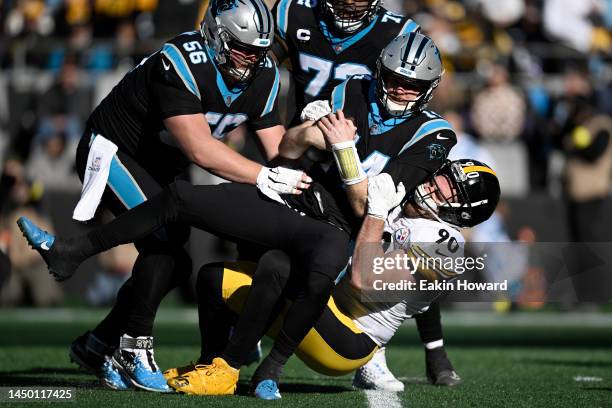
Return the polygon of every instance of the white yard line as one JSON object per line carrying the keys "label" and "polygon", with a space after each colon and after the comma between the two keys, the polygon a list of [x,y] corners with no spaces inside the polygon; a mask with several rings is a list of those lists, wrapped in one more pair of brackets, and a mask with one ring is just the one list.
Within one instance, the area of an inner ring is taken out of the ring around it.
{"label": "white yard line", "polygon": [[367,400],[368,404],[368,408],[401,408],[402,404],[398,394],[399,393],[383,391],[368,390],[364,390]]}

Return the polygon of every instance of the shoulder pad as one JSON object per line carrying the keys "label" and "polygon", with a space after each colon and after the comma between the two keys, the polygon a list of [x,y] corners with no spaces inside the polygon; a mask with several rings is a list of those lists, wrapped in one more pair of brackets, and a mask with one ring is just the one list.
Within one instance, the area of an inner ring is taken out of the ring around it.
{"label": "shoulder pad", "polygon": [[427,113],[429,111],[425,111],[417,118],[421,123],[408,143],[406,143],[398,154],[400,154],[429,135],[444,131],[451,131],[454,137],[454,130],[449,122],[439,116],[435,116]]}

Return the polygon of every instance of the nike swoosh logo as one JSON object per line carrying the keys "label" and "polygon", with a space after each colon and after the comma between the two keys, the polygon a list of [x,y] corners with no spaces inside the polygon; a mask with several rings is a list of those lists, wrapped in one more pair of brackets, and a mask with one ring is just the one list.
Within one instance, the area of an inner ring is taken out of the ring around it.
{"label": "nike swoosh logo", "polygon": [[437,139],[442,140],[447,140],[450,138],[448,137],[444,137],[440,135],[442,134],[438,133],[436,136]]}
{"label": "nike swoosh logo", "polygon": [[43,250],[49,251],[51,249],[48,246],[48,241],[45,241],[41,243],[40,246]]}
{"label": "nike swoosh logo", "polygon": [[166,65],[166,63],[164,59],[162,57],[162,63],[164,67],[164,68],[167,72],[170,68],[170,65]]}

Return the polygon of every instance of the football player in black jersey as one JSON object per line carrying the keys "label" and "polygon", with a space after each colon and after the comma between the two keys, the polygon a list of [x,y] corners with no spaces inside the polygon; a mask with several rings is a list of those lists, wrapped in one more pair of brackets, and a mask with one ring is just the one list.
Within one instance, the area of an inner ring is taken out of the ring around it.
{"label": "football player in black jersey", "polygon": [[[376,80],[358,79],[354,78],[343,83],[335,88],[330,99],[331,108],[335,111],[343,110],[345,117],[350,117],[357,128],[357,153],[363,158],[362,165],[366,175],[378,174],[382,169],[396,178],[399,173],[411,175],[409,180],[404,180],[405,185],[410,188],[416,185],[446,157],[456,140],[454,133],[448,123],[436,113],[426,110],[425,107],[440,79],[441,65],[439,52],[428,38],[418,33],[396,38],[385,49],[378,62]],[[444,351],[439,305],[434,303],[431,309],[417,320],[417,326],[426,349],[426,361],[428,377],[432,383],[439,385],[455,385],[460,381]],[[324,117],[315,128],[310,121],[291,130],[281,145],[281,154],[290,157],[298,157],[311,145],[323,149],[326,145],[319,129],[337,129],[338,120],[332,123]],[[320,194],[316,185],[310,193],[296,199],[288,199],[302,209],[307,203],[315,203],[315,194],[322,200],[331,200],[330,209],[326,217],[334,217],[334,213],[347,214],[346,202],[335,203],[330,197],[341,197],[337,191],[327,196]],[[357,183],[347,188],[355,214],[362,214],[365,207],[366,183]],[[307,106],[302,116],[317,119],[326,112],[319,100]],[[319,212],[318,207],[310,205],[312,216]],[[335,182],[325,188],[331,192],[339,183]],[[327,145],[335,141],[328,138]]]}
{"label": "football player in black jersey", "polygon": [[[397,109],[384,98],[387,93],[396,93],[386,82],[386,74],[380,82],[369,80],[351,80],[336,88],[335,101],[344,101],[350,91],[355,103],[355,121],[362,136],[358,144],[360,154],[372,159],[360,162],[353,140],[355,130],[346,120],[329,118],[350,139],[341,150],[337,143],[333,143],[340,170],[333,165],[328,172],[319,171],[319,181],[303,193],[305,200],[296,200],[287,195],[283,197],[291,206],[311,217],[302,217],[292,210],[261,198],[248,186],[234,183],[215,186],[193,186],[178,180],[156,196],[106,225],[78,239],[57,239],[27,222],[21,225],[29,241],[43,256],[52,270],[71,275],[78,264],[93,254],[146,235],[170,222],[186,222],[224,237],[232,237],[287,251],[296,266],[296,276],[303,281],[300,294],[289,310],[270,354],[257,369],[254,379],[256,385],[269,379],[276,384],[286,361],[322,312],[338,274],[348,260],[348,233],[354,232],[359,222],[352,209],[364,204],[367,184],[364,168],[373,176],[383,170],[393,173],[399,168],[411,176],[401,179],[411,190],[444,162],[447,152],[455,143],[455,135],[447,122],[424,108],[443,72],[438,50],[430,39],[418,34],[410,34],[393,41],[388,49],[402,48],[402,53],[388,52],[396,57],[390,61],[381,56],[381,66],[397,64],[415,68],[414,78],[398,77],[405,89],[417,89],[416,98]],[[211,364],[192,371],[199,390],[211,394],[233,393],[238,377],[237,370],[263,333],[275,304],[266,304],[256,297],[248,296],[245,306],[228,345]],[[171,384],[180,392],[189,392],[192,380],[181,378]],[[305,125],[295,131],[297,135],[319,131],[317,127]],[[55,242],[48,252],[40,248],[44,237]],[[214,214],[207,210],[218,203],[223,203]],[[343,180],[352,200],[348,200],[342,188]],[[350,104],[340,106],[350,112]]]}
{"label": "football player in black jersey", "polygon": [[[300,113],[307,104],[316,100],[328,100],[334,87],[353,75],[366,76],[375,73],[377,58],[384,47],[396,36],[420,31],[419,25],[410,18],[389,12],[382,5],[382,0],[279,0],[273,9],[276,20],[276,40],[272,48],[275,58],[279,61],[288,60],[295,88],[296,112],[291,123],[295,125],[299,122]],[[439,344],[442,336],[440,309],[436,301],[428,311],[416,318],[417,326],[422,340],[427,350],[434,344]],[[433,367],[444,367],[446,357],[437,352],[430,352],[426,354],[427,365]],[[441,378],[434,381],[441,385],[445,383]],[[396,382],[395,387],[401,387],[401,383]]]}
{"label": "football player in black jersey", "polygon": [[381,6],[382,0],[279,0],[273,9],[276,20],[276,40],[273,46],[273,53],[279,62],[289,59],[296,95],[296,117],[292,123],[296,123],[302,108],[311,101],[322,99],[328,99],[334,87],[351,76],[356,75],[371,75],[375,72],[376,61],[382,49],[396,36],[419,31],[420,27],[412,20],[404,16],[389,12]]}
{"label": "football player in black jersey", "polygon": [[[200,30],[182,34],[166,42],[160,50],[144,60],[121,80],[90,116],[77,151],[77,167],[81,179],[103,159],[96,147],[104,138],[119,148],[111,160],[104,205],[117,215],[138,205],[161,191],[167,185],[181,176],[190,162],[232,181],[256,185],[265,193],[273,196],[305,188],[307,179],[303,172],[280,167],[268,168],[245,158],[221,142],[226,133],[246,122],[255,132],[269,161],[277,156],[279,143],[285,130],[279,120],[277,109],[279,75],[276,66],[266,57],[274,36],[274,19],[262,0],[216,0],[211,2]],[[155,233],[140,237],[135,243],[139,253],[131,277],[119,292],[116,305],[105,319],[93,330],[78,338],[70,347],[70,356],[78,364],[94,372],[111,388],[120,389],[133,385],[151,391],[170,391],[153,357],[152,327],[156,311],[165,294],[188,277],[192,269],[190,257],[183,247],[189,235],[189,225],[173,224]]]}

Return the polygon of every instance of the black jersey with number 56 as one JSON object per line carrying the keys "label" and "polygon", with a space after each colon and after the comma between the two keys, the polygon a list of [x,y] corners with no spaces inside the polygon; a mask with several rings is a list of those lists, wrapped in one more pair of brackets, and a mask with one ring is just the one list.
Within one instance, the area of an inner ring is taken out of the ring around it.
{"label": "black jersey with number 56", "polygon": [[297,113],[312,100],[328,99],[334,87],[351,76],[356,75],[372,75],[375,71],[376,61],[382,50],[396,36],[418,31],[421,27],[412,20],[404,16],[392,13],[381,7],[370,23],[354,34],[341,38],[336,36],[319,14],[320,9],[315,0],[280,0],[272,10],[276,20],[276,40],[286,46],[287,55],[290,60],[296,89]]}
{"label": "black jersey with number 56", "polygon": [[136,156],[141,152],[148,152],[147,144],[159,143],[159,132],[164,129],[163,120],[172,116],[201,113],[205,115],[213,136],[220,139],[233,129],[246,121],[255,131],[280,124],[277,106],[277,99],[279,88],[279,73],[274,63],[267,58],[266,65],[246,88],[228,87],[214,61],[212,53],[200,33],[195,31],[182,34],[166,42],[160,50],[143,61],[123,78],[93,112],[88,121],[88,128],[116,143],[123,152]]}

